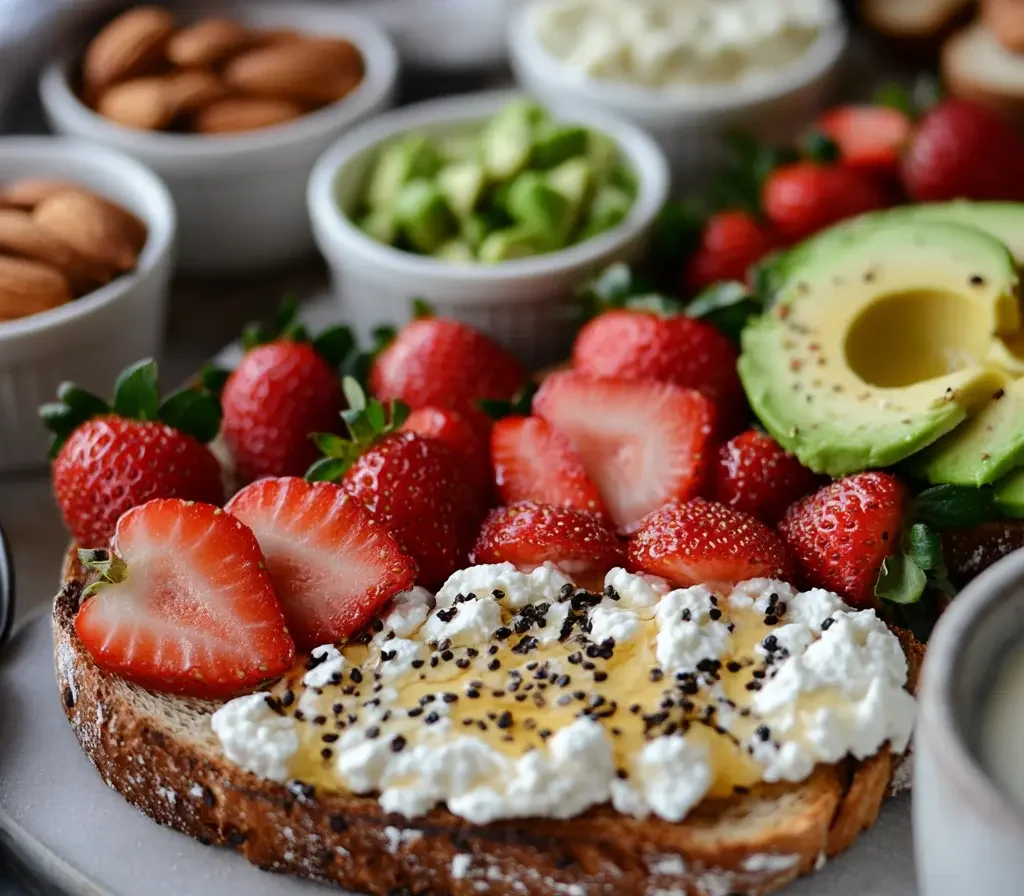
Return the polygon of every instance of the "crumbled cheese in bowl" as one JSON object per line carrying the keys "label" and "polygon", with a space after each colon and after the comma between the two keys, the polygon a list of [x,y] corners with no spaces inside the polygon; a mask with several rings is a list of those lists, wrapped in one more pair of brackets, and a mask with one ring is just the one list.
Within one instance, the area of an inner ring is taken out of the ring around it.
{"label": "crumbled cheese in bowl", "polygon": [[729,795],[763,781],[800,781],[819,763],[871,755],[887,743],[901,753],[909,740],[915,701],[906,691],[907,665],[898,641],[872,611],[854,611],[826,591],[797,592],[783,581],[751,580],[724,594],[702,586],[681,589],[618,569],[609,571],[603,593],[581,590],[551,564],[528,573],[503,564],[460,570],[432,597],[420,590],[398,596],[389,615],[365,636],[348,644],[318,648],[306,662],[268,693],[232,700],[214,715],[213,726],[227,756],[245,768],[272,779],[300,781],[303,789],[375,794],[384,810],[415,818],[439,804],[474,823],[529,816],[569,818],[605,802],[625,814],[679,821],[707,795]]}
{"label": "crumbled cheese in bowl", "polygon": [[842,14],[835,0],[537,0],[529,11],[530,26],[541,45],[569,71],[584,76],[654,88],[674,88],[736,83],[782,69],[801,57],[824,30],[834,25]]}

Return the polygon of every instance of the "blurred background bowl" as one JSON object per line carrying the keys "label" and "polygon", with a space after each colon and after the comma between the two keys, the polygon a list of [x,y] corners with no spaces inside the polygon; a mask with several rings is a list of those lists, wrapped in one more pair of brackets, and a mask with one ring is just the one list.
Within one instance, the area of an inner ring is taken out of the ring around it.
{"label": "blurred background bowl", "polygon": [[351,219],[380,145],[410,131],[438,136],[488,120],[520,93],[496,91],[426,102],[388,113],[352,131],[328,149],[314,167],[309,184],[308,201],[315,239],[332,272],[333,290],[345,316],[363,340],[379,325],[401,325],[411,317],[413,298],[424,298],[441,316],[457,318],[486,332],[534,367],[564,359],[578,324],[577,287],[612,261],[636,259],[643,251],[652,226],[668,196],[668,168],[661,150],[645,132],[625,122],[597,112],[565,112],[558,117],[604,133],[616,141],[625,161],[637,175],[638,195],[625,221],[610,230],[560,251],[494,264],[458,264],[400,250],[368,237]]}
{"label": "blurred background bowl", "polygon": [[513,13],[508,31],[510,62],[518,82],[556,112],[578,114],[589,110],[623,117],[651,133],[668,157],[675,188],[706,188],[707,178],[721,166],[724,136],[738,130],[764,141],[789,144],[824,104],[834,84],[834,76],[848,42],[848,29],[841,16],[821,31],[809,48],[791,63],[774,72],[734,84],[714,84],[667,88],[646,87],[580,75],[546,49],[533,29],[530,4],[523,4]]}
{"label": "blurred background bowl", "polygon": [[166,186],[153,172],[132,158],[109,148],[72,139],[43,137],[9,137],[0,142],[0,184],[24,177],[52,177],[75,182],[131,211],[147,225],[148,235],[135,269],[98,289],[62,306],[0,324],[0,473],[45,465],[48,438],[38,415],[38,406],[54,399],[58,384],[68,379],[102,395],[108,395],[119,372],[135,360],[159,355],[163,333],[166,302],[173,265],[176,209]]}
{"label": "blurred background bowl", "polygon": [[81,101],[74,89],[80,52],[53,62],[42,72],[40,88],[44,109],[51,126],[59,133],[84,137],[124,151],[150,166],[167,181],[178,209],[180,224],[179,261],[189,272],[222,273],[272,268],[300,260],[314,250],[305,207],[305,186],[313,162],[340,133],[393,104],[398,72],[398,56],[390,40],[378,26],[357,14],[324,3],[220,2],[174,4],[173,10],[182,23],[212,15],[224,15],[254,28],[289,28],[316,36],[345,36],[361,50],[365,63],[365,78],[347,97],[286,124],[236,135],[214,136],[143,131],[126,128],[96,113]]}

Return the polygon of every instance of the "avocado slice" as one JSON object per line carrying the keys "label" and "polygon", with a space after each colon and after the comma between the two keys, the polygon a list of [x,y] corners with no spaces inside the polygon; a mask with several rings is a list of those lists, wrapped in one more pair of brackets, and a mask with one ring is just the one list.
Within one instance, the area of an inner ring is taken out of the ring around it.
{"label": "avocado slice", "polygon": [[535,171],[526,171],[519,175],[510,185],[504,199],[506,209],[516,222],[535,236],[543,237],[543,241],[554,246],[563,243],[573,223],[575,210],[571,200],[550,185],[544,173]]}
{"label": "avocado slice", "polygon": [[489,264],[538,255],[548,250],[544,240],[527,227],[513,227],[493,232],[486,237],[478,250],[477,257],[480,262]]}
{"label": "avocado slice", "polygon": [[539,128],[533,146],[531,158],[532,165],[541,169],[553,168],[574,157],[585,155],[589,146],[590,132],[582,126],[551,123]]}
{"label": "avocado slice", "polygon": [[994,500],[996,505],[1006,516],[1017,519],[1024,519],[1024,467],[1013,471],[997,482],[994,489]]}
{"label": "avocado slice", "polygon": [[407,183],[399,193],[393,207],[395,219],[408,242],[417,251],[428,254],[435,252],[456,230],[456,221],[437,182],[424,179],[416,179]]}
{"label": "avocado slice", "polygon": [[579,235],[579,241],[591,238],[615,227],[625,219],[631,209],[634,200],[620,188],[608,185],[597,188]]}
{"label": "avocado slice", "polygon": [[435,251],[434,256],[440,260],[456,263],[471,263],[476,260],[472,247],[464,240],[458,238],[454,238],[444,243]]}
{"label": "avocado slice", "polygon": [[437,182],[451,210],[460,218],[468,217],[475,209],[482,196],[486,181],[486,177],[482,164],[470,161],[446,165],[437,173]]}
{"label": "avocado slice", "polygon": [[546,113],[538,104],[527,101],[516,101],[505,106],[486,126],[481,135],[481,157],[488,175],[492,180],[499,181],[513,177],[527,167],[533,151],[535,131],[548,121]]}
{"label": "avocado slice", "polygon": [[752,407],[771,434],[812,470],[834,476],[895,464],[936,441],[978,410],[1003,385],[1004,375],[983,363],[995,334],[1019,331],[1021,315],[1016,292],[1018,280],[1013,259],[1002,244],[981,231],[951,223],[894,219],[848,229],[826,249],[806,253],[804,263],[792,266],[782,282],[771,310],[744,329],[738,370]]}
{"label": "avocado slice", "polygon": [[391,245],[395,242],[398,236],[398,225],[392,210],[386,207],[380,207],[372,210],[357,221],[358,225],[367,235],[380,242]]}
{"label": "avocado slice", "polygon": [[371,210],[390,206],[395,202],[402,187],[412,179],[432,177],[440,168],[441,159],[436,147],[428,138],[422,135],[411,134],[387,146],[382,150],[372,172],[367,190],[367,203]]}
{"label": "avocado slice", "polygon": [[548,185],[567,199],[570,203],[575,218],[583,208],[589,193],[593,179],[592,169],[588,161],[582,156],[565,161],[548,171],[546,177]]}
{"label": "avocado slice", "polygon": [[436,147],[443,163],[474,162],[480,162],[480,143],[478,134],[473,131],[458,131],[440,136],[436,140]]}
{"label": "avocado slice", "polygon": [[970,486],[981,486],[991,484],[1014,468],[1024,464],[1024,380],[1015,380],[998,389],[990,400],[974,416],[913,459],[912,468],[916,474],[935,484],[950,484]]}
{"label": "avocado slice", "polygon": [[844,222],[821,233],[793,248],[775,263],[775,272],[780,282],[785,280],[791,272],[807,264],[812,256],[819,252],[838,252],[844,243],[857,239],[859,232],[893,221],[953,223],[975,228],[991,236],[1006,246],[1019,269],[1024,269],[1024,203],[1002,202],[976,202],[958,200],[950,202],[900,206],[884,211],[869,213]]}

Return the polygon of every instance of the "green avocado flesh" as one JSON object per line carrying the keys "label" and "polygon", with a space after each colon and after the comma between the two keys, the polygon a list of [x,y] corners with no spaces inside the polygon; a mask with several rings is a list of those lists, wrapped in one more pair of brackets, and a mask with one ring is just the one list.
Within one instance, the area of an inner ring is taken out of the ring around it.
{"label": "green avocado flesh", "polygon": [[1024,469],[1018,469],[1009,474],[997,483],[994,489],[994,497],[997,507],[1008,517],[1019,519],[1024,518]]}
{"label": "green avocado flesh", "polygon": [[514,100],[484,124],[441,135],[408,134],[379,148],[355,217],[366,235],[395,247],[452,262],[490,264],[555,251],[586,240],[618,225],[628,214],[637,197],[636,175],[625,163],[614,139],[578,125],[558,122],[534,102]]}
{"label": "green avocado flesh", "polygon": [[1001,242],[980,230],[954,223],[893,214],[837,228],[790,252],[777,272],[775,301],[770,311],[750,324],[743,333],[739,372],[753,409],[773,436],[812,470],[834,476],[896,464],[942,438],[987,404],[1004,384],[1006,376],[986,361],[999,334],[1015,334],[1021,327],[1015,262]]}

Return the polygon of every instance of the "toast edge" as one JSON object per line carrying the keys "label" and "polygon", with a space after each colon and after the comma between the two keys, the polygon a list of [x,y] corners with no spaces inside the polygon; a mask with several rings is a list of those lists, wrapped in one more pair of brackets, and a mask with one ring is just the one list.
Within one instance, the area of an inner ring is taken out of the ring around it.
{"label": "toast edge", "polygon": [[[53,623],[56,675],[64,710],[84,751],[107,784],[152,819],[208,844],[233,848],[258,867],[335,884],[377,896],[477,896],[482,892],[503,896],[718,896],[734,893],[762,896],[821,866],[824,860],[846,849],[875,819],[896,778],[898,765],[886,749],[864,762],[820,768],[807,784],[815,789],[812,811],[747,842],[712,836],[713,821],[699,818],[675,825],[653,820],[638,822],[599,808],[571,821],[532,819],[475,827],[441,809],[413,821],[383,813],[374,799],[329,795],[311,799],[291,793],[285,785],[262,779],[178,739],[161,720],[145,717],[125,699],[124,683],[99,671],[76,638],[73,625],[81,591],[74,554],[65,563],[65,585],[54,601]],[[914,684],[921,647],[911,639],[905,643]]]}

